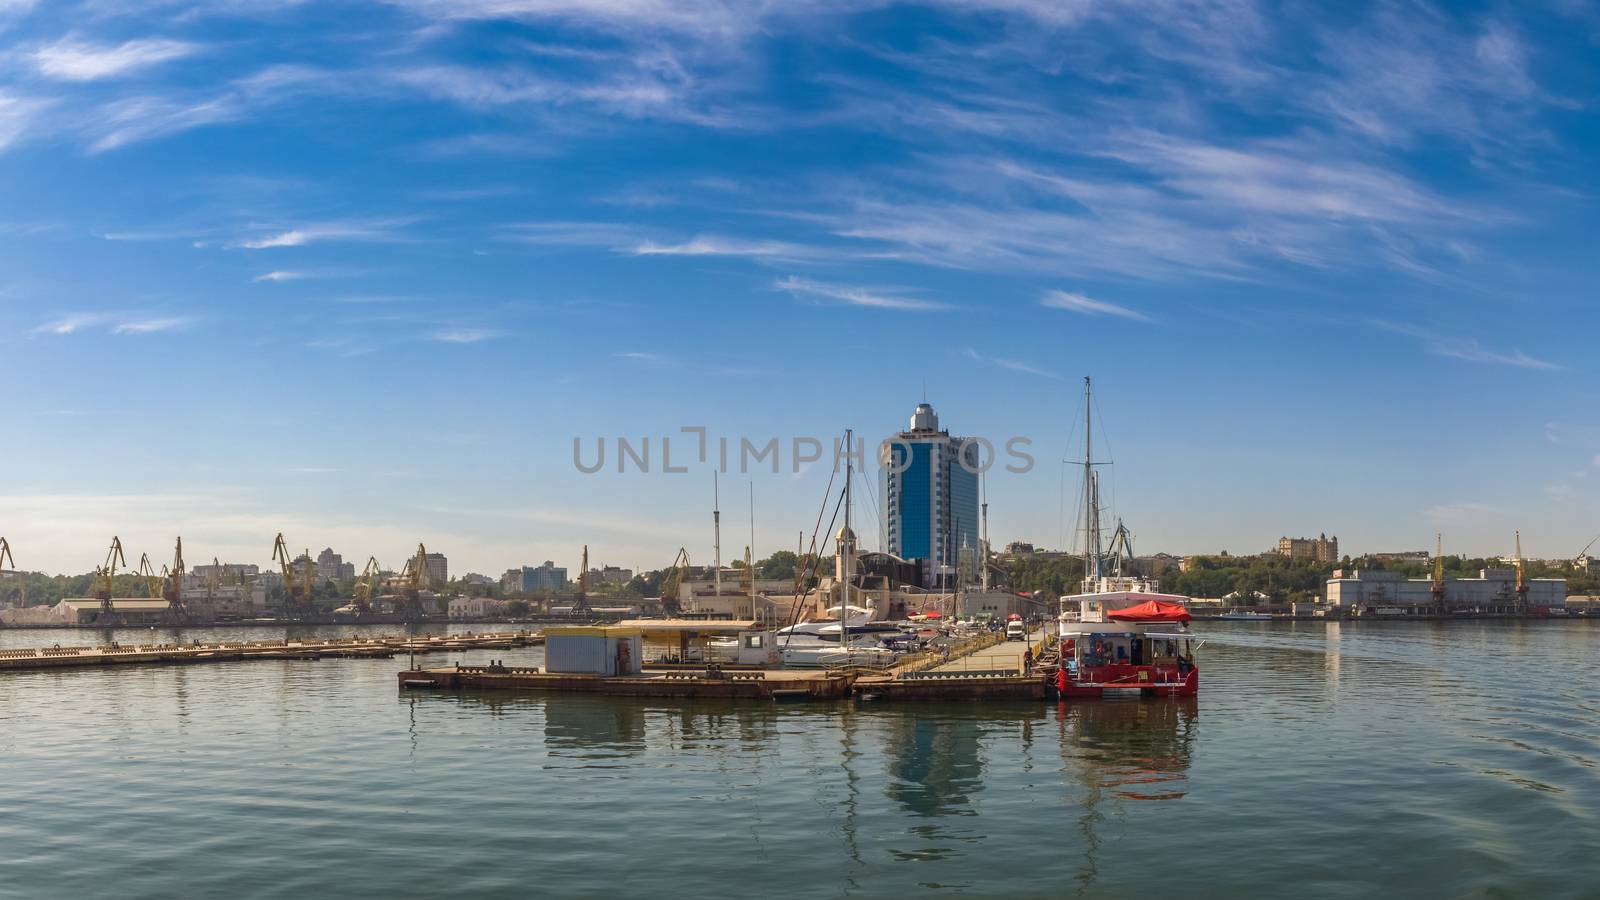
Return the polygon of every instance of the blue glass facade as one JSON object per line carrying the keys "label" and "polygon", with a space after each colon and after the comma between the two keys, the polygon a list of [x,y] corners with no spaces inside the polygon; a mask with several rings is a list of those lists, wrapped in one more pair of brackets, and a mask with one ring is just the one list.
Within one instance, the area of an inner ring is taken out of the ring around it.
{"label": "blue glass facade", "polygon": [[939,429],[931,408],[924,403],[913,417],[911,431],[901,433],[888,442],[880,461],[885,465],[886,545],[890,552],[905,559],[920,561],[924,586],[934,586],[945,572],[954,577],[979,548],[979,445]]}
{"label": "blue glass facade", "polygon": [[895,554],[907,559],[931,559],[933,548],[931,544],[935,511],[933,501],[932,454],[933,447],[926,443],[912,443],[910,447],[911,454],[909,463],[900,477],[897,525],[900,536],[899,547]]}

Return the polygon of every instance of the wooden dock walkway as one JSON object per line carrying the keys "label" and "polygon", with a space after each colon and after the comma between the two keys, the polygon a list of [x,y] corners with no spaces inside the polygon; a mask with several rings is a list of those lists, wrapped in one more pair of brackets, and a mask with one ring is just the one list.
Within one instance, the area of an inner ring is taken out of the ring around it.
{"label": "wooden dock walkway", "polygon": [[0,650],[0,672],[11,671],[136,664],[157,665],[209,663],[269,659],[388,658],[398,654],[507,649],[541,644],[544,639],[541,633],[522,631],[435,635],[400,635],[320,640],[243,641],[206,644],[186,644],[77,646]]}

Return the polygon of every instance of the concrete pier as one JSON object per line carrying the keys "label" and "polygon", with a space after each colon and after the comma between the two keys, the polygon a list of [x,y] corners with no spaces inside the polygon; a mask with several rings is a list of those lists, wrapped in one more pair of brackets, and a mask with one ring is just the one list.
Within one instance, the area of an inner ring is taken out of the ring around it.
{"label": "concrete pier", "polygon": [[224,642],[212,644],[188,644],[77,646],[0,650],[0,672],[8,671],[139,664],[194,664],[266,659],[312,659],[370,657],[386,658],[401,653],[424,653],[492,649],[509,649],[543,643],[543,634],[520,631],[446,635],[401,635],[349,639]]}
{"label": "concrete pier", "polygon": [[707,672],[647,671],[637,675],[611,676],[545,672],[537,667],[457,666],[452,668],[408,670],[398,674],[400,688],[406,689],[531,691],[595,693],[642,697],[783,700],[824,700],[848,697],[856,675],[845,672],[784,670]]}

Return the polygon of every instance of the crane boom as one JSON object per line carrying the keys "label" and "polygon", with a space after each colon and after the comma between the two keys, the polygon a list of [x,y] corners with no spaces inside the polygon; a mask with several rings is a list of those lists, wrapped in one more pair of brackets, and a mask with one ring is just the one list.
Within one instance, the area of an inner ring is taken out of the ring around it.
{"label": "crane boom", "polygon": [[312,600],[312,578],[313,568],[309,558],[309,550],[306,554],[307,562],[298,580],[293,568],[293,561],[282,532],[275,539],[272,559],[279,563],[285,591],[285,618],[298,618],[313,611]]}
{"label": "crane boom", "polygon": [[361,576],[357,579],[353,593],[358,616],[363,616],[369,613],[371,608],[370,602],[373,590],[378,578],[381,567],[375,557],[369,557]]}
{"label": "crane boom", "polygon": [[188,612],[183,602],[182,593],[183,578],[186,568],[182,553],[182,540],[180,535],[176,540],[173,564],[167,571],[167,577],[164,582],[162,595],[168,602],[168,619],[175,623],[182,623],[188,621]]}
{"label": "crane boom", "polygon": [[114,579],[118,565],[127,566],[120,537],[114,535],[104,565],[97,568],[93,594],[95,599],[100,600],[101,608],[95,623],[103,625],[117,625],[118,618],[113,601]]}

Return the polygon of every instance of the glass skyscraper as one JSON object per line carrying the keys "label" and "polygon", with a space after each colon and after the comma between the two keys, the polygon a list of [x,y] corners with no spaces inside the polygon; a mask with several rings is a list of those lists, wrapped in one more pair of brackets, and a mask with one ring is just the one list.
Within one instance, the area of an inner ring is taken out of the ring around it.
{"label": "glass skyscraper", "polygon": [[979,443],[968,438],[954,437],[939,427],[938,417],[928,403],[917,405],[908,429],[883,442],[880,451],[885,502],[885,544],[891,554],[919,563],[925,587],[955,587],[967,570],[975,568],[979,547]]}

